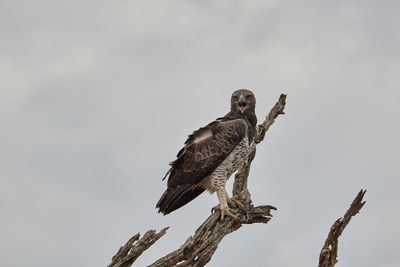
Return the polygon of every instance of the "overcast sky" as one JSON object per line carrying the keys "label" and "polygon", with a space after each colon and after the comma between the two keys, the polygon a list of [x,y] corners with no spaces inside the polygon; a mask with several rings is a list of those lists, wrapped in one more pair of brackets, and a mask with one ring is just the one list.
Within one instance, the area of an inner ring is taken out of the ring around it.
{"label": "overcast sky", "polygon": [[119,247],[134,234],[170,226],[168,233],[138,259],[137,266],[147,265],[181,245],[210,213],[210,208],[218,203],[216,196],[205,193],[186,206],[167,216],[158,215],[154,207],[167,185],[161,180],[188,134],[229,111],[231,93],[238,88],[251,88],[257,99],[256,111],[260,123],[282,93],[288,94],[286,115],[279,117],[257,150],[249,179],[249,188],[255,205],[268,204],[278,207],[268,225],[246,225],[223,240],[208,266],[316,266],[320,250],[332,223],[344,213],[360,189],[367,189],[366,204],[340,237],[338,267],[400,267],[399,159],[400,39],[399,1],[286,1],[134,0],[99,1],[1,0],[0,6],[0,266],[106,266]]}

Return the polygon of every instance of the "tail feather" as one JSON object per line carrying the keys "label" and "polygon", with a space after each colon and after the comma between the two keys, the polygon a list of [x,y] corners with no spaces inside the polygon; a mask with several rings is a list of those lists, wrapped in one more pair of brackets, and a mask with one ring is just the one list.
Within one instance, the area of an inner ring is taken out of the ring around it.
{"label": "tail feather", "polygon": [[192,200],[206,190],[202,188],[195,188],[191,185],[182,185],[175,188],[168,188],[163,194],[157,204],[155,208],[159,208],[159,212],[165,215],[183,206]]}

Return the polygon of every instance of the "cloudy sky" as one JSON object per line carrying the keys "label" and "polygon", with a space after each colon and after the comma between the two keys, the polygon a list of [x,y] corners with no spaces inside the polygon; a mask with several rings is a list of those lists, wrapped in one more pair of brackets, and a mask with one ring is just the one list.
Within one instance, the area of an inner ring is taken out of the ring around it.
{"label": "cloudy sky", "polygon": [[351,222],[340,239],[338,267],[400,267],[399,163],[400,34],[399,1],[285,1],[273,0],[169,1],[134,0],[98,1],[2,0],[0,6],[0,259],[0,266],[106,266],[119,247],[135,233],[170,226],[167,234],[139,258],[137,266],[149,264],[182,244],[209,214],[217,199],[215,195],[204,194],[183,208],[165,217],[157,213],[154,206],[167,185],[160,181],[189,133],[227,112],[232,91],[241,88],[252,89],[257,99],[257,113],[260,123],[282,92],[288,94],[286,115],[280,116],[258,148],[249,179],[249,188],[255,205],[270,204],[277,207],[272,221],[266,225],[248,225],[224,239],[208,266],[317,266],[319,253],[331,224],[344,213],[359,190],[367,189],[367,204]]}

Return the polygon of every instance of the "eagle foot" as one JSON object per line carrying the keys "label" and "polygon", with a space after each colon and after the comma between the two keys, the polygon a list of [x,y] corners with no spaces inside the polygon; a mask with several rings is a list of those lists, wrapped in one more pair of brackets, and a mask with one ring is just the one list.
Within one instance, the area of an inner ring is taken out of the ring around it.
{"label": "eagle foot", "polygon": [[238,212],[228,207],[224,208],[221,208],[221,207],[219,204],[211,209],[212,214],[214,214],[217,209],[221,211],[221,221],[223,220],[225,215],[227,215],[231,217],[236,220],[239,220],[238,216],[234,214],[238,214],[236,213]]}

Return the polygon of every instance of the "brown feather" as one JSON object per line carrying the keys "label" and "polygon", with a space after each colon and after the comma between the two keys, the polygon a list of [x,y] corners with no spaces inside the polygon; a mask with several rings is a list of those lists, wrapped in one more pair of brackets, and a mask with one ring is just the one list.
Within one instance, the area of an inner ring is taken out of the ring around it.
{"label": "brown feather", "polygon": [[184,186],[179,186],[175,188],[168,188],[164,193],[158,202],[155,208],[159,208],[159,212],[161,212],[165,215],[181,207],[189,202],[195,198],[205,190],[201,188],[194,188],[190,185],[182,185]]}

